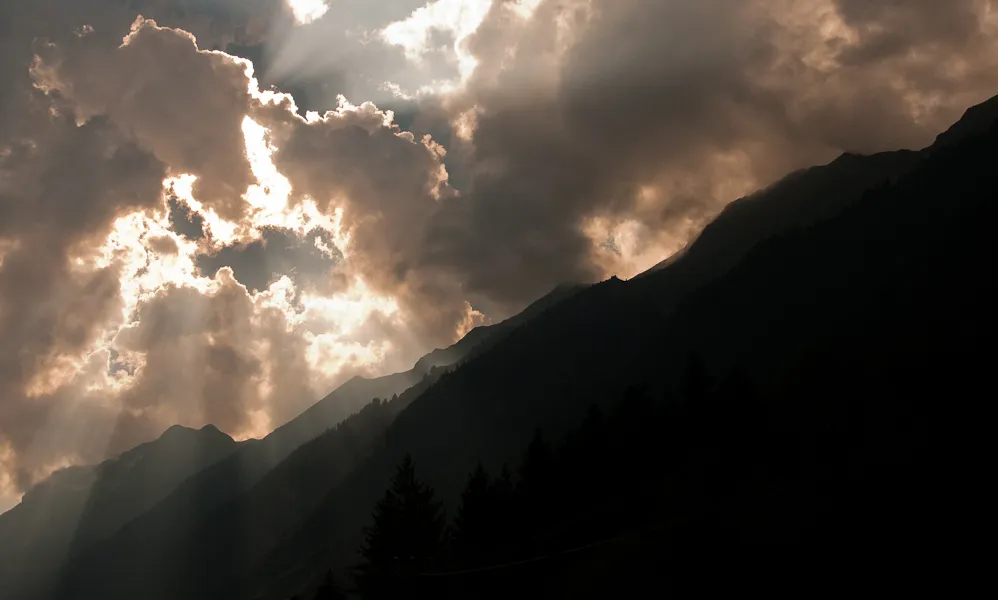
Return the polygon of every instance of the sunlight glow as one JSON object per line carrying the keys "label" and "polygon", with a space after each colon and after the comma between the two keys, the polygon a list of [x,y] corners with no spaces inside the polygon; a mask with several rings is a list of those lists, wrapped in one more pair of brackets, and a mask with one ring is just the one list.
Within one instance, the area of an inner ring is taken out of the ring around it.
{"label": "sunlight glow", "polygon": [[453,34],[454,40],[453,50],[458,65],[459,77],[457,81],[432,82],[419,91],[444,93],[461,86],[471,75],[477,65],[477,61],[466,46],[467,39],[477,30],[492,6],[492,0],[436,0],[414,11],[407,19],[390,24],[381,31],[381,38],[388,43],[402,48],[407,58],[414,63],[420,63],[429,52],[440,50],[429,45],[435,31],[447,31]]}
{"label": "sunlight glow", "polygon": [[268,130],[247,116],[243,121],[242,128],[245,140],[247,154],[252,172],[259,182],[250,186],[245,196],[248,205],[257,211],[253,221],[270,225],[274,220],[281,220],[282,215],[286,213],[291,187],[290,182],[278,171],[271,158],[276,149],[269,143]]}
{"label": "sunlight glow", "polygon": [[286,0],[289,9],[291,10],[295,20],[300,25],[305,25],[315,21],[325,15],[328,10],[328,6],[325,0]]}
{"label": "sunlight glow", "polygon": [[681,249],[686,236],[664,236],[657,232],[651,230],[641,222],[633,219],[612,219],[597,217],[588,220],[583,227],[583,231],[594,245],[593,260],[602,267],[605,276],[615,275],[623,279],[629,279],[649,269]]}
{"label": "sunlight glow", "polygon": [[516,15],[522,19],[528,19],[532,17],[543,0],[516,0],[510,3],[510,8]]}
{"label": "sunlight glow", "polygon": [[15,466],[15,456],[13,448],[9,441],[0,441],[0,513],[5,511],[17,503],[21,500],[22,494],[18,491],[18,487],[12,474],[16,471]]}

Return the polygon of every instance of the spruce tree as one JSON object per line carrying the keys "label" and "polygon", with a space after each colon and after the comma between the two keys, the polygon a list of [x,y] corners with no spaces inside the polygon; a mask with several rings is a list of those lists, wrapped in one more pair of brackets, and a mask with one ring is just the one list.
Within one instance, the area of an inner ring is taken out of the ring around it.
{"label": "spruce tree", "polygon": [[331,571],[328,571],[323,583],[317,590],[314,600],[345,600],[346,596],[342,589],[340,588]]}
{"label": "spruce tree", "polygon": [[518,525],[519,514],[517,508],[513,476],[508,464],[504,464],[498,477],[494,478],[490,486],[490,495],[492,499],[495,511],[493,522],[495,538],[495,543],[492,554],[495,561],[499,562],[513,558],[513,547],[519,536]]}
{"label": "spruce tree", "polygon": [[538,543],[544,529],[549,523],[553,501],[552,478],[554,471],[554,458],[552,449],[543,437],[539,429],[535,434],[522,459],[519,469],[519,476],[516,488],[517,511],[519,519],[519,527],[523,532],[521,539],[523,545],[521,552],[532,555],[542,550]]}
{"label": "spruce tree", "polygon": [[393,597],[405,590],[410,591],[419,586],[417,575],[430,570],[434,567],[442,549],[444,526],[442,503],[436,500],[434,490],[416,477],[415,467],[411,457],[407,454],[391,481],[391,486],[374,508],[372,525],[365,529],[366,542],[361,549],[363,563],[358,567],[357,578],[358,587],[364,598],[376,599]]}
{"label": "spruce tree", "polygon": [[480,563],[488,559],[496,542],[493,535],[495,527],[496,509],[491,479],[480,462],[469,477],[467,485],[461,497],[461,501],[454,522],[454,548],[459,562],[466,565]]}

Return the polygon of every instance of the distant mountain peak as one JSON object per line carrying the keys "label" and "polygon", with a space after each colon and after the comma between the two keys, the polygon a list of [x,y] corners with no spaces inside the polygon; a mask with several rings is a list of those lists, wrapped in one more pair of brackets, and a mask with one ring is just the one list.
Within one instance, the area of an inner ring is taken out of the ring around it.
{"label": "distant mountain peak", "polygon": [[169,438],[193,434],[197,432],[195,429],[177,424],[171,426],[161,434],[160,439]]}
{"label": "distant mountain peak", "polygon": [[214,425],[209,423],[198,430],[201,434],[222,435],[228,436]]}
{"label": "distant mountain peak", "polygon": [[198,429],[176,424],[167,429],[158,439],[168,441],[174,439],[189,439],[204,438],[209,436],[214,437],[223,437],[231,439],[232,438],[212,424],[208,424]]}

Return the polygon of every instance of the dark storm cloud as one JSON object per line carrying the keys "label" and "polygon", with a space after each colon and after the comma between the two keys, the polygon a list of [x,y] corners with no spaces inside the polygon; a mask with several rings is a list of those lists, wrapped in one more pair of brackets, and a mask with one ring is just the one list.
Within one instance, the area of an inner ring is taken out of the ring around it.
{"label": "dark storm cloud", "polygon": [[[517,306],[566,279],[590,280],[607,274],[582,226],[588,217],[635,218],[651,229],[650,241],[664,243],[687,236],[691,227],[735,197],[794,169],[828,159],[843,151],[864,152],[925,145],[968,106],[998,92],[994,30],[995,2],[768,2],[637,0],[546,0],[527,24],[514,19],[503,3],[497,3],[470,44],[480,64],[464,98],[450,105],[462,109],[477,105],[477,131],[466,148],[450,148],[450,169],[469,178],[461,196],[437,216],[428,247],[428,260],[459,269],[471,291]],[[653,189],[655,201],[642,201],[642,191]]]}

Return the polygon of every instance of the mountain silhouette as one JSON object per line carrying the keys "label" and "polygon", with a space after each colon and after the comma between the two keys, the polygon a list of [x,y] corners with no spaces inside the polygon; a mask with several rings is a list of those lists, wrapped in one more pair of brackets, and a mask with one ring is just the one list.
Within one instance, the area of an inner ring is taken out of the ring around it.
{"label": "mountain silhouette", "polygon": [[[986,382],[988,349],[993,342],[994,250],[990,228],[998,198],[996,100],[975,107],[927,149],[862,156],[847,154],[824,166],[797,172],[762,191],[732,203],[679,256],[628,282],[614,278],[591,287],[562,287],[505,325],[476,329],[454,347],[429,354],[410,372],[376,380],[355,380],[263,440],[244,444],[237,453],[188,479],[151,510],[73,555],[49,598],[284,598],[354,561],[373,508],[402,458],[409,455],[450,510],[479,461],[492,473],[517,460],[539,430],[557,440],[581,426],[592,405],[608,407],[627,386],[638,385],[654,398],[674,397],[688,376],[691,355],[697,357],[710,379],[724,381],[733,372],[745,373],[771,401],[765,419],[795,444],[842,454],[835,460],[815,460],[819,472],[780,485],[838,486],[836,493],[808,495],[797,489],[781,498],[806,498],[784,514],[756,498],[744,498],[749,516],[715,515],[716,527],[742,528],[750,539],[807,529],[801,539],[843,539],[834,530],[863,533],[847,520],[823,518],[838,500],[855,512],[873,490],[888,499],[864,525],[882,521],[895,538],[854,549],[857,561],[872,561],[908,546],[904,559],[936,559],[931,548],[946,541],[936,522],[919,523],[924,539],[900,535],[902,519],[922,514],[940,495],[914,492],[917,475],[953,491],[960,481],[960,468],[942,469],[955,452],[945,445],[926,451],[925,439],[950,440],[944,428]],[[548,578],[547,597],[595,597],[596,563],[641,564],[639,546],[589,555],[589,568],[571,564]],[[681,581],[684,568],[709,570],[712,549],[692,532],[681,539],[690,542],[687,559],[677,549],[671,572]],[[393,399],[372,402],[334,428],[335,403],[389,396]],[[759,440],[750,431],[738,433],[748,451]],[[707,422],[731,419],[700,406]]]}
{"label": "mountain silhouette", "polygon": [[[952,361],[985,374],[977,354],[992,331],[988,298],[993,293],[991,236],[986,232],[998,190],[990,163],[998,154],[995,128],[956,125],[961,139],[945,151],[936,145],[918,153],[889,153],[865,157],[845,155],[829,165],[797,174],[725,211],[673,265],[629,282],[612,279],[576,295],[522,327],[427,390],[392,422],[384,449],[332,493],[289,539],[283,541],[253,572],[243,594],[268,596],[272,582],[288,580],[305,557],[325,553],[327,564],[344,564],[361,541],[358,530],[401,457],[409,452],[443,498],[453,504],[467,475],[479,460],[495,472],[502,463],[514,461],[538,425],[555,438],[580,423],[588,406],[617,397],[622,382],[641,382],[655,395],[667,394],[681,378],[690,352],[699,355],[715,376],[741,367],[767,387],[791,386],[802,376],[796,366],[820,351],[833,353],[841,364],[850,364],[849,351],[857,353],[858,369],[874,360],[956,368]],[[924,382],[926,389],[948,384],[951,371],[942,371],[939,378]],[[789,199],[822,204],[796,211]],[[783,231],[773,234],[774,212],[782,216]],[[868,354],[861,358],[852,346],[865,343]],[[952,356],[937,356],[942,347],[955,348]],[[965,375],[959,389],[974,388]],[[753,243],[746,231],[761,234]]]}
{"label": "mountain silhouette", "polygon": [[[293,521],[298,518],[297,510],[308,511],[340,477],[349,472],[380,437],[396,414],[454,363],[488,348],[508,333],[584,287],[563,284],[515,316],[497,324],[475,328],[454,345],[425,355],[410,371],[370,379],[355,377],[261,440],[250,440],[210,462],[205,462],[175,478],[163,461],[146,463],[151,470],[133,475],[116,466],[108,468],[125,484],[108,484],[118,495],[113,503],[98,502],[99,509],[84,511],[59,508],[62,520],[52,521],[52,539],[37,535],[30,544],[36,553],[54,555],[57,559],[35,561],[32,570],[17,566],[3,573],[0,582],[39,587],[49,586],[54,567],[61,565],[70,552],[85,554],[103,546],[102,539],[128,524],[116,539],[129,539],[137,555],[152,548],[162,556],[181,551],[205,523],[225,531],[215,539],[228,548],[231,537],[248,533],[245,519],[257,520],[256,532],[263,529],[262,521],[253,516],[258,512]],[[24,514],[32,514],[33,521],[45,521],[58,502],[85,504],[90,496],[99,497],[100,486],[90,493],[89,468],[73,468],[57,474],[39,489],[51,489],[43,501],[30,493],[6,521],[20,523]],[[198,447],[187,428],[173,426],[154,445],[161,447]],[[149,451],[144,444],[106,465],[129,465]],[[320,452],[332,460],[328,464],[299,459]],[[164,476],[153,486],[147,481],[162,470]],[[231,440],[211,425],[200,431],[217,434]],[[117,510],[120,504],[131,502],[135,510]],[[288,511],[289,501],[298,508]],[[53,487],[60,480],[67,484]]]}
{"label": "mountain silhouette", "polygon": [[60,565],[74,546],[85,547],[112,534],[132,519],[156,505],[186,478],[231,455],[240,445],[211,425],[198,430],[174,425],[156,440],[143,444],[99,465],[74,467],[59,471],[26,493],[19,505],[0,516],[0,597],[17,597],[13,589],[3,592],[7,584],[20,580],[43,578]]}

